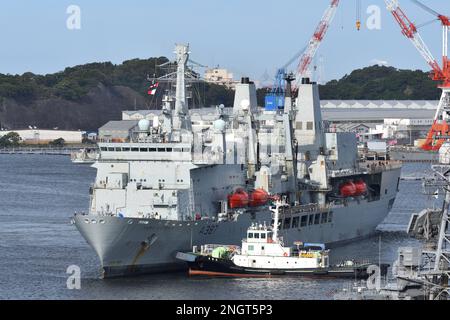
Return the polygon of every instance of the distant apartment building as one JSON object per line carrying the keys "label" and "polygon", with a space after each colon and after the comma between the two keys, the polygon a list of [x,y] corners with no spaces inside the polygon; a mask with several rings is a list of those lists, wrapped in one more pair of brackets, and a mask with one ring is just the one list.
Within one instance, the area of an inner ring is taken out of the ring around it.
{"label": "distant apartment building", "polygon": [[227,69],[219,68],[214,68],[210,69],[206,69],[204,77],[206,82],[220,85],[225,86],[228,88],[234,88],[234,85],[233,74],[229,72],[228,71]]}

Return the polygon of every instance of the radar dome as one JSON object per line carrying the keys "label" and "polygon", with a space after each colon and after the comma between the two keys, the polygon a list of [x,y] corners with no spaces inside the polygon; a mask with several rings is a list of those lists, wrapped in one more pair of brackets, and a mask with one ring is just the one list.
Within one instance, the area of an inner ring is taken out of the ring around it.
{"label": "radar dome", "polygon": [[245,111],[248,110],[249,110],[250,105],[250,101],[247,99],[243,99],[240,104],[241,109]]}
{"label": "radar dome", "polygon": [[146,119],[141,119],[140,121],[139,119],[138,126],[140,131],[148,131],[150,127],[150,121]]}
{"label": "radar dome", "polygon": [[213,126],[215,131],[223,132],[225,130],[226,124],[224,120],[222,119],[216,119],[218,120],[214,121],[214,125]]}

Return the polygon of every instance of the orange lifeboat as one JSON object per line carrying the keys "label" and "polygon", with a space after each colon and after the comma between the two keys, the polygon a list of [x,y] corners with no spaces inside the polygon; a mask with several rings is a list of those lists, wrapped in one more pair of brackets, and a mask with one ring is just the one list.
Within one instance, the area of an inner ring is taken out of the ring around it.
{"label": "orange lifeboat", "polygon": [[249,201],[249,206],[252,207],[256,207],[265,205],[268,202],[269,198],[269,194],[263,189],[257,189],[251,193]]}
{"label": "orange lifeboat", "polygon": [[236,208],[242,208],[248,206],[249,202],[249,198],[248,194],[244,189],[240,188],[228,196],[228,204],[229,208],[233,209]]}
{"label": "orange lifeboat", "polygon": [[357,193],[356,185],[352,182],[350,181],[341,185],[339,189],[340,189],[340,195],[343,197],[351,197],[356,195]]}
{"label": "orange lifeboat", "polygon": [[367,190],[367,186],[365,182],[363,180],[359,180],[354,183],[356,188],[356,195],[361,195],[366,194]]}

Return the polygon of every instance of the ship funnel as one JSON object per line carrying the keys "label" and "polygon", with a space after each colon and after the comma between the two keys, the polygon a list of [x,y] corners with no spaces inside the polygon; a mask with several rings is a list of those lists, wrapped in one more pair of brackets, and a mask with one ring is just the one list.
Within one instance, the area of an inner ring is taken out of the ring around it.
{"label": "ship funnel", "polygon": [[236,84],[233,111],[234,114],[239,114],[248,109],[252,113],[256,112],[257,106],[256,88],[254,83],[247,77],[241,79],[241,83]]}
{"label": "ship funnel", "polygon": [[304,78],[302,78],[301,83],[302,84],[310,84],[310,78],[306,77]]}

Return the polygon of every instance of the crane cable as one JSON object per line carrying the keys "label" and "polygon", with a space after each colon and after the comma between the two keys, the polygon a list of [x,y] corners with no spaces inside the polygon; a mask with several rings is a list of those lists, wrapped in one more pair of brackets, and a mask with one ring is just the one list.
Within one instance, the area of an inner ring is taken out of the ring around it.
{"label": "crane cable", "polygon": [[356,0],[356,27],[359,32],[361,28],[361,1],[363,0]]}

